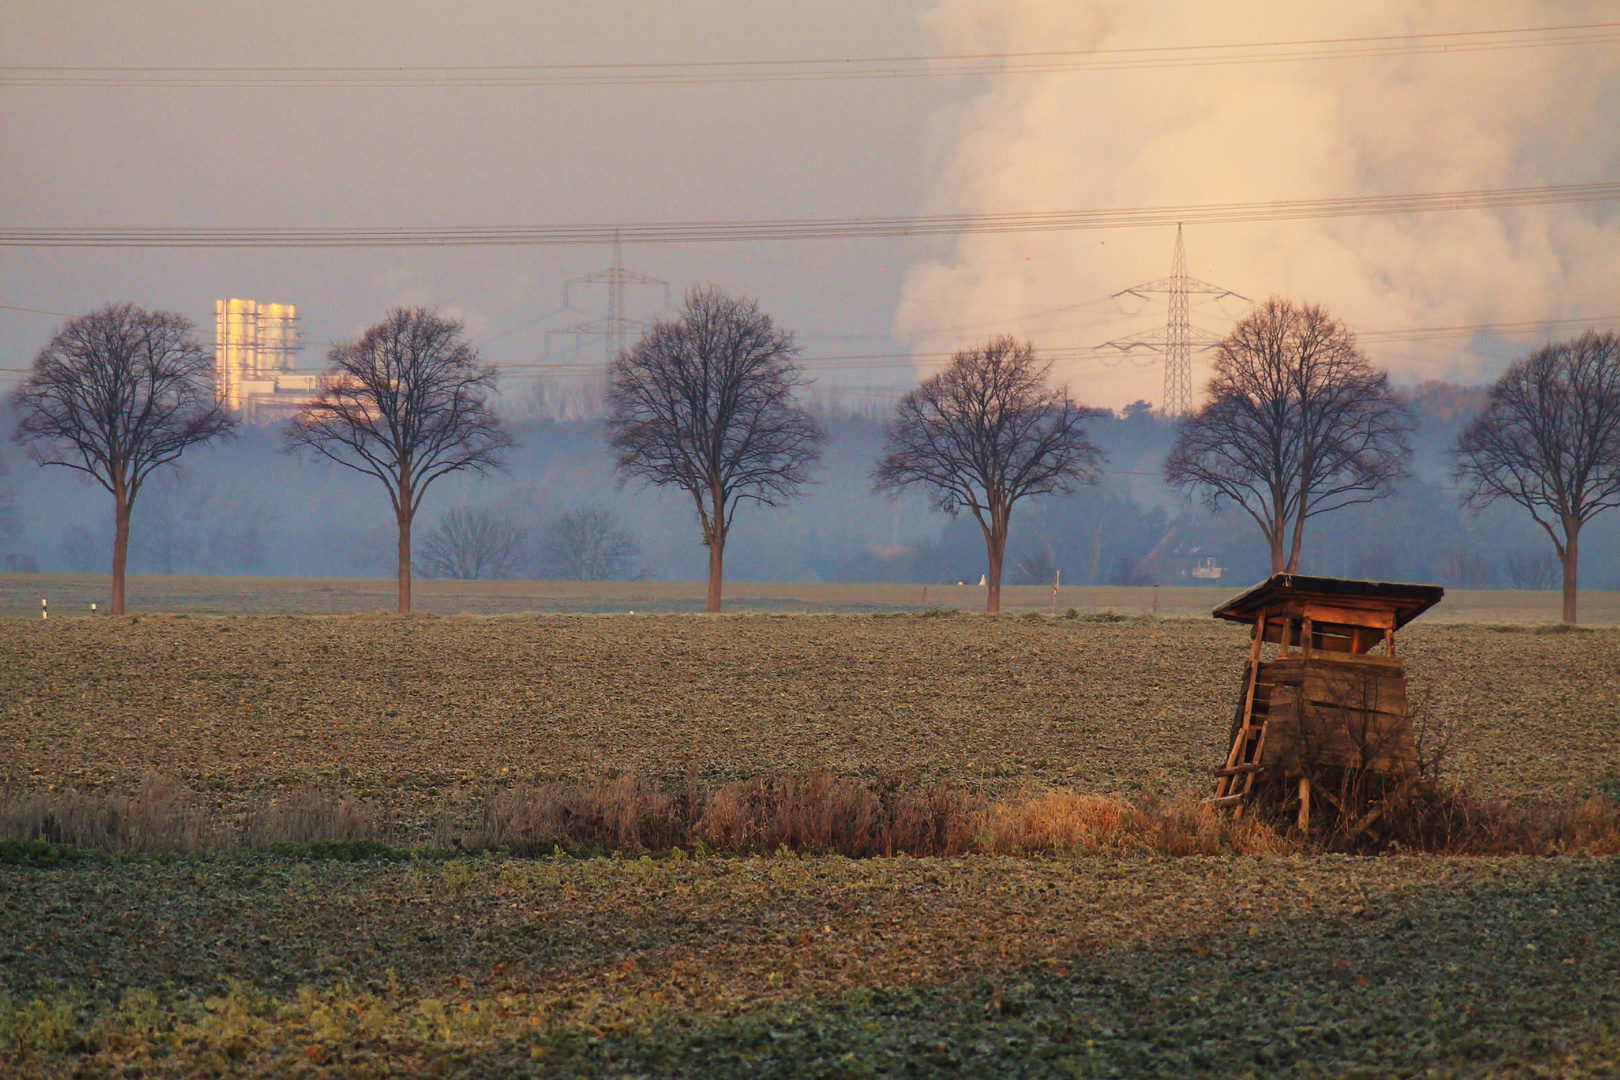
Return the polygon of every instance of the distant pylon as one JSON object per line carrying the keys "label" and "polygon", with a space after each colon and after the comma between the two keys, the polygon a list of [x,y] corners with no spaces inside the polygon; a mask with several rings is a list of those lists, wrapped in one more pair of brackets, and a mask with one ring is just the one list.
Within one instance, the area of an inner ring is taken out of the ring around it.
{"label": "distant pylon", "polygon": [[1193,411],[1192,372],[1192,353],[1208,349],[1220,338],[1191,326],[1189,296],[1193,294],[1209,295],[1219,299],[1229,296],[1244,300],[1249,299],[1231,290],[1187,276],[1182,226],[1178,222],[1170,276],[1132,287],[1115,294],[1114,298],[1131,295],[1145,300],[1149,294],[1161,293],[1167,296],[1167,320],[1164,329],[1133,338],[1105,342],[1100,348],[1113,348],[1127,353],[1140,349],[1164,355],[1164,389],[1160,412],[1171,417],[1182,417]]}
{"label": "distant pylon", "polygon": [[628,317],[625,295],[626,285],[662,286],[664,293],[664,307],[669,306],[669,282],[624,269],[619,234],[616,228],[612,245],[610,265],[608,269],[567,279],[564,284],[564,307],[570,306],[570,286],[603,284],[607,286],[607,313],[604,319],[592,320],[557,329],[548,333],[573,336],[577,342],[580,337],[600,337],[604,339],[606,360],[610,363],[625,350],[630,329],[644,324]]}

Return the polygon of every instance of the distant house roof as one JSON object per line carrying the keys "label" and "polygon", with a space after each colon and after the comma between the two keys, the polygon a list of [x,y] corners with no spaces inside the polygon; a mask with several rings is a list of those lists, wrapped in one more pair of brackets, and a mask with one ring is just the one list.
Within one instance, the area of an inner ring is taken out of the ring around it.
{"label": "distant house roof", "polygon": [[1246,623],[1256,623],[1262,608],[1298,601],[1318,601],[1362,608],[1375,608],[1393,611],[1397,630],[1439,602],[1445,593],[1443,587],[1435,585],[1381,582],[1284,574],[1278,574],[1234,597],[1212,611],[1215,618]]}

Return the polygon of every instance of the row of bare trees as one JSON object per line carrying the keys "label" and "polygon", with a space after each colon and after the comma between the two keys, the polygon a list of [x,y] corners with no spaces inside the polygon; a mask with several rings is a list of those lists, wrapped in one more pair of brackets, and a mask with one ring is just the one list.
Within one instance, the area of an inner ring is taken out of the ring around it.
{"label": "row of bare trees", "polygon": [[459,579],[504,579],[537,572],[540,577],[561,580],[610,580],[630,576],[640,552],[640,544],[615,513],[601,506],[579,506],[563,512],[548,524],[536,538],[523,516],[508,506],[464,506],[444,512],[415,555],[417,570],[429,577]]}
{"label": "row of bare trees", "polygon": [[[709,288],[691,291],[678,317],[658,322],[612,365],[607,395],[609,436],[621,477],[683,491],[692,499],[709,559],[709,611],[721,607],[725,545],[740,504],[778,505],[796,495],[818,460],[826,435],[797,398],[807,383],[796,361],[799,346],[753,302]],[[23,418],[17,435],[38,462],[84,470],[115,495],[112,612],[122,614],[130,512],[147,477],[194,445],[230,433],[234,421],[210,391],[212,365],[185,319],[124,305],[107,307],[70,321],[43,350],[14,401]],[[512,441],[490,405],[497,372],[480,361],[459,323],[419,309],[398,309],[350,343],[333,346],[317,396],[284,429],[285,445],[375,478],[385,488],[397,521],[398,610],[411,610],[412,526],[430,486],[446,474],[498,470]],[[1088,410],[1046,383],[1049,369],[1028,345],[1003,337],[962,353],[902,400],[874,481],[887,491],[921,485],[946,512],[971,511],[984,531],[989,567],[988,610],[998,611],[1002,566],[1013,505],[1020,499],[1092,481],[1102,454],[1084,435]],[[469,510],[445,515],[420,560],[445,576],[500,575],[514,550],[513,523]],[[569,577],[602,577],[632,556],[630,540],[584,512],[559,522],[547,539],[547,561]]]}
{"label": "row of bare trees", "polygon": [[[659,323],[613,364],[607,421],[621,474],[685,491],[694,501],[710,563],[708,611],[721,610],[723,553],[736,509],[745,500],[774,506],[795,495],[818,458],[825,435],[794,395],[806,383],[796,363],[797,345],[751,302],[708,289],[690,293],[680,317]],[[921,382],[897,407],[874,479],[878,489],[894,491],[918,485],[947,513],[969,510],[983,529],[988,563],[987,611],[998,612],[1003,562],[1013,505],[1023,497],[1064,491],[1094,479],[1101,452],[1086,437],[1083,421],[1093,413],[1048,384],[1050,365],[1038,359],[1029,344],[999,337],[981,347],[958,352],[945,370]]]}
{"label": "row of bare trees", "polygon": [[[1360,352],[1350,329],[1318,307],[1272,298],[1253,309],[1216,348],[1207,404],[1182,425],[1164,467],[1167,481],[1202,494],[1213,508],[1232,503],[1253,518],[1269,543],[1273,573],[1298,570],[1306,523],[1314,515],[1387,496],[1406,472],[1414,421],[1386,376]],[[1552,539],[1562,571],[1562,618],[1576,622],[1580,529],[1599,513],[1620,503],[1620,336],[1590,332],[1572,341],[1547,345],[1514,363],[1492,386],[1485,410],[1460,434],[1452,454],[1466,504],[1477,511],[1503,499],[1524,507]]]}
{"label": "row of bare trees", "polygon": [[[188,448],[231,433],[234,422],[213,388],[214,362],[197,340],[194,327],[180,316],[124,304],[105,307],[67,322],[43,349],[12,401],[20,417],[16,437],[39,464],[67,467],[89,475],[113,495],[115,516],[111,610],[123,614],[131,512],[144,485],[161,467],[174,464]],[[333,347],[317,398],[285,429],[289,450],[308,450],[380,480],[386,488],[398,521],[399,609],[410,607],[411,524],[431,483],[452,472],[496,469],[511,441],[488,404],[496,372],[479,361],[458,323],[421,310],[399,310],[365,332],[358,341]]]}
{"label": "row of bare trees", "polygon": [[[1182,424],[1165,466],[1166,479],[1219,507],[1231,503],[1255,520],[1270,547],[1273,572],[1296,572],[1311,517],[1388,495],[1406,470],[1414,421],[1387,378],[1360,352],[1350,329],[1319,307],[1273,298],[1255,307],[1216,348],[1207,404]],[[678,316],[660,321],[612,363],[607,392],[609,438],[621,478],[684,491],[692,500],[709,560],[708,610],[721,607],[725,545],[740,504],[781,505],[808,481],[827,436],[799,400],[806,385],[794,339],[753,302],[711,288],[692,290]],[[130,511],[147,478],[195,444],[231,433],[232,420],[211,391],[212,364],[184,318],[121,304],[69,321],[42,351],[13,401],[21,417],[16,437],[38,462],[87,472],[115,497],[112,611],[122,613]],[[317,397],[284,428],[284,444],[376,478],[386,490],[397,521],[399,611],[411,609],[412,525],[430,485],[447,474],[499,470],[512,440],[491,407],[497,372],[481,362],[459,323],[420,309],[397,309],[354,342],[333,346]],[[998,611],[1004,555],[1015,503],[1095,482],[1104,456],[1085,431],[1091,411],[1050,381],[1050,366],[1027,343],[1004,336],[963,351],[900,399],[873,482],[889,493],[919,487],[946,513],[970,512],[982,529],[987,555],[987,611]],[[1457,473],[1475,509],[1504,498],[1524,506],[1552,538],[1563,567],[1565,620],[1575,621],[1579,531],[1593,516],[1620,501],[1620,337],[1590,333],[1573,342],[1547,346],[1511,366],[1455,449]],[[425,561],[449,577],[505,572],[481,562],[510,525],[448,514],[431,538]],[[555,562],[575,577],[600,576],[601,565],[626,557],[595,523],[581,520],[553,539]]]}

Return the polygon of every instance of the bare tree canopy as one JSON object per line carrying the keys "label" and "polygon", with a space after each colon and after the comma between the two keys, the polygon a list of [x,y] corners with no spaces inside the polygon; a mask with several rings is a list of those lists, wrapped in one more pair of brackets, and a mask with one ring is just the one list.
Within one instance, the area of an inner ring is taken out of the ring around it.
{"label": "bare tree canopy", "polygon": [[516,577],[530,557],[530,533],[523,521],[510,511],[495,507],[463,507],[450,510],[441,516],[436,527],[423,541],[419,565],[424,576],[465,580],[498,580]]}
{"label": "bare tree canopy", "polygon": [[1031,344],[1003,335],[978,347],[957,352],[946,369],[930,377],[901,399],[888,427],[884,455],[874,474],[876,487],[894,492],[917,483],[928,491],[937,507],[953,515],[966,507],[982,527],[987,547],[987,612],[998,613],[1003,562],[1013,505],[1023,497],[1072,491],[1077,485],[1095,482],[1103,453],[1086,436],[1084,422],[1097,413],[1071,400],[1067,387],[1049,387],[1050,363],[1038,359]]}
{"label": "bare tree canopy", "polygon": [[1375,369],[1358,349],[1352,331],[1321,308],[1274,297],[1255,307],[1216,348],[1206,405],[1182,423],[1164,467],[1168,483],[1201,491],[1212,509],[1229,499],[1256,521],[1269,543],[1273,573],[1298,571],[1306,522],[1312,516],[1387,496],[1405,472],[1414,421],[1384,373]]}
{"label": "bare tree canopy", "polygon": [[335,345],[328,354],[329,371],[322,377],[317,397],[284,428],[284,444],[290,452],[308,449],[336,463],[379,479],[387,489],[398,523],[398,611],[409,613],[411,601],[411,524],[429,486],[440,477],[459,471],[485,472],[502,466],[501,452],[513,444],[488,403],[497,381],[495,368],[481,364],[474,348],[465,340],[463,324],[420,309],[395,309],[353,343]]}
{"label": "bare tree canopy", "polygon": [[123,304],[104,307],[66,323],[34,359],[31,373],[13,395],[13,408],[20,414],[15,438],[38,464],[68,467],[91,476],[114,496],[115,509],[111,609],[122,615],[131,511],[144,482],[156,468],[177,462],[186,449],[230,431],[234,421],[216,399],[213,386],[214,362],[197,341],[192,324],[179,315]]}
{"label": "bare tree canopy", "polygon": [[611,580],[628,576],[641,546],[616,515],[606,508],[586,506],[563,513],[546,531],[541,546],[541,573],[548,578],[566,580]]}
{"label": "bare tree canopy", "polygon": [[720,611],[724,545],[738,504],[750,500],[774,506],[794,496],[816,461],[826,434],[794,398],[805,382],[794,359],[799,351],[790,333],[779,330],[755,302],[708,288],[689,291],[679,317],[658,322],[612,363],[607,421],[620,475],[658,486],[676,485],[693,497],[710,563],[708,611]]}
{"label": "bare tree canopy", "polygon": [[1492,387],[1486,408],[1459,437],[1455,449],[1455,476],[1468,487],[1467,504],[1477,511],[1503,497],[1524,507],[1551,538],[1562,566],[1563,621],[1576,623],[1579,537],[1582,526],[1603,511],[1620,504],[1620,335],[1588,333],[1574,340],[1545,346],[1513,364]]}

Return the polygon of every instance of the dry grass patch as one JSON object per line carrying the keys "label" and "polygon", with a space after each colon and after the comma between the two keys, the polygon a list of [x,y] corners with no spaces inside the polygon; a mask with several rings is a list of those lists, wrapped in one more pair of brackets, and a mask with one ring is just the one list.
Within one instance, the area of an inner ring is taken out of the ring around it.
{"label": "dry grass patch", "polygon": [[[1192,792],[1168,801],[1149,796],[1136,800],[1051,790],[987,797],[944,786],[871,785],[822,773],[769,776],[712,788],[692,777],[671,791],[642,778],[620,778],[598,784],[515,785],[486,791],[477,820],[443,819],[434,831],[434,851],[492,851],[521,856],[618,854],[837,855],[855,858],[984,855],[1260,855],[1327,850],[1361,853],[1413,851],[1444,855],[1620,854],[1620,806],[1605,796],[1515,804],[1481,800],[1455,788],[1421,793],[1389,805],[1377,829],[1328,828],[1305,835],[1261,804],[1219,811]],[[148,777],[133,796],[26,790],[0,794],[0,841],[60,844],[108,853],[193,855],[270,848],[283,844],[411,843],[387,807],[308,787],[253,806],[234,820],[221,817],[169,778]]]}

